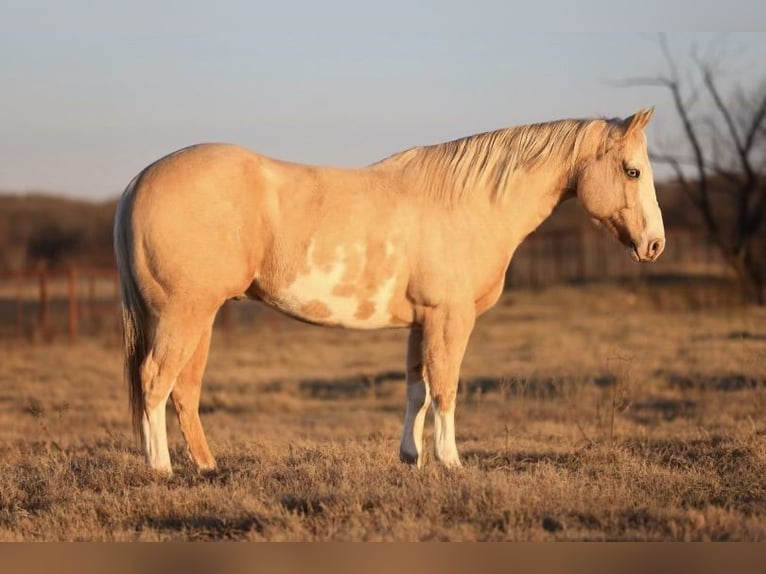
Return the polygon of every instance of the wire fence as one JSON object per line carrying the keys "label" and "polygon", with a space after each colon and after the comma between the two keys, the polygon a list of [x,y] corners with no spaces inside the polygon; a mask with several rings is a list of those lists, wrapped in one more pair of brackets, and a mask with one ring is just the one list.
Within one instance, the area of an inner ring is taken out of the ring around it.
{"label": "wire fence", "polygon": [[[674,277],[690,281],[696,278],[725,278],[729,276],[727,268],[714,245],[690,231],[669,231],[666,251],[656,264],[639,266],[602,234],[578,231],[534,233],[518,249],[509,268],[506,283],[508,287],[536,289],[562,283],[584,283],[598,281],[633,280],[639,281],[653,277]],[[0,338],[45,343],[65,339],[74,345],[81,337],[106,335],[118,339],[121,335],[119,287],[115,268],[74,267],[61,270],[41,268],[0,275]],[[264,314],[263,307],[252,307],[249,316],[226,303],[216,321],[217,328],[230,331],[241,321],[253,320]],[[267,318],[273,321],[273,315],[266,314]]]}

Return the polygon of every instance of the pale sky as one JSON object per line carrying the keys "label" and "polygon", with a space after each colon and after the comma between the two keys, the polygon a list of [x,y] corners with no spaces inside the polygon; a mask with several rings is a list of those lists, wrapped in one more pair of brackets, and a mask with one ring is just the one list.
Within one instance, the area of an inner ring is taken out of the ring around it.
{"label": "pale sky", "polygon": [[[658,106],[650,131],[650,141],[672,139],[676,129],[668,95],[656,88],[615,86],[622,78],[655,75],[664,69],[655,33],[614,31],[618,28],[684,28],[694,26],[721,32],[668,32],[669,43],[681,59],[695,45],[712,46],[726,56],[728,84],[766,77],[766,33],[730,31],[765,24],[766,3],[696,0],[645,0],[624,4],[616,1],[571,2],[451,1],[379,0],[375,2],[215,1],[0,1],[0,191],[34,190],[100,199],[115,197],[142,167],[177,148],[204,141],[231,141],[274,157],[309,163],[361,166],[403,149],[512,125],[570,117],[627,116],[641,107]],[[583,14],[600,8],[608,15],[592,21]]]}

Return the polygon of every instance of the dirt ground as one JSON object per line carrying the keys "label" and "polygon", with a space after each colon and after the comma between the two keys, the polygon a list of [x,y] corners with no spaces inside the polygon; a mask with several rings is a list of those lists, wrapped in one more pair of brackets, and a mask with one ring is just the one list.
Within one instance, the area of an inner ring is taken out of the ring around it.
{"label": "dirt ground", "polygon": [[398,463],[398,443],[404,409],[403,365],[406,330],[365,332],[323,329],[272,316],[215,336],[201,401],[203,422],[221,469],[211,476],[199,476],[188,462],[174,415],[168,418],[175,475],[167,480],[147,472],[131,431],[118,342],[113,338],[83,339],[77,344],[0,346],[0,540],[201,540],[766,540],[766,309],[739,307],[716,310],[696,310],[618,288],[600,286],[583,289],[563,287],[537,292],[510,292],[478,322],[464,364],[456,419],[458,442],[465,468],[446,471],[433,461],[430,416],[426,432],[428,459],[421,470]]}

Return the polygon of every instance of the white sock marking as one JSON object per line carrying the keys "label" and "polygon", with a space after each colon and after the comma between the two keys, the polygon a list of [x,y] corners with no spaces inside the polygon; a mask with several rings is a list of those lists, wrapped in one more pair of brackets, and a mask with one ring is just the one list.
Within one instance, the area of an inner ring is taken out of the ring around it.
{"label": "white sock marking", "polygon": [[421,380],[407,385],[407,404],[400,449],[400,457],[406,462],[415,462],[418,467],[422,466],[423,458],[423,431],[426,414],[431,401],[428,384]]}
{"label": "white sock marking", "polygon": [[146,459],[152,469],[170,475],[172,471],[167,439],[166,414],[166,405],[170,392],[150,411],[144,414],[143,421],[143,426],[144,448]]}
{"label": "white sock marking", "polygon": [[443,464],[448,467],[459,467],[461,464],[456,445],[455,438],[455,430],[454,419],[455,405],[453,401],[452,406],[445,412],[441,413],[434,404],[434,430],[435,450],[436,458]]}

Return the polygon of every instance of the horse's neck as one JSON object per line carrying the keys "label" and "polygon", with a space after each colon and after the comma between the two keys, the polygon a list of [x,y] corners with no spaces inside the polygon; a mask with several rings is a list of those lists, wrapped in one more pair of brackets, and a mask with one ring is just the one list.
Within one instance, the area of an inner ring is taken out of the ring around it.
{"label": "horse's neck", "polygon": [[[454,211],[467,210],[483,214],[487,219],[486,223],[494,229],[501,230],[496,240],[503,250],[510,249],[510,255],[525,237],[536,229],[553,211],[559,203],[574,196],[574,191],[571,187],[571,174],[566,166],[573,164],[565,158],[552,158],[544,166],[529,170],[521,169],[505,180],[503,189],[490,188],[465,190],[461,187],[452,189],[453,182],[447,177],[418,170],[402,171],[402,158],[395,157],[371,168],[393,170],[401,186],[410,193],[427,197],[436,202],[449,204]],[[481,179],[484,185],[490,186],[496,183]]]}
{"label": "horse's neck", "polygon": [[506,190],[500,195],[497,201],[497,216],[503,219],[509,227],[511,234],[511,248],[515,249],[522,240],[540,226],[560,203],[575,196],[574,189],[570,187],[569,174],[564,173],[562,169],[540,169],[530,172],[523,172],[516,174],[508,181]]}

